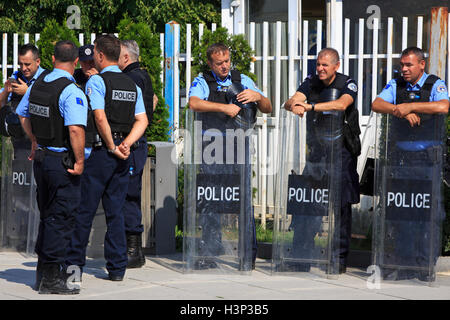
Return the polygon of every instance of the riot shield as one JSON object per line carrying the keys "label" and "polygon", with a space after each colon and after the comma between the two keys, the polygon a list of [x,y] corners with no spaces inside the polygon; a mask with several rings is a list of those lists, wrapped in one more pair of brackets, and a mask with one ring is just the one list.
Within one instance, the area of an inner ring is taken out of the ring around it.
{"label": "riot shield", "polygon": [[374,203],[375,213],[373,243],[373,264],[380,268],[382,279],[388,281],[413,279],[417,282],[432,284],[435,280],[435,267],[440,251],[441,224],[445,216],[441,181],[442,173],[445,124],[444,115],[430,115],[420,114],[421,122],[420,126],[411,127],[406,119],[401,119],[394,116],[378,114],[377,119],[375,192]]}
{"label": "riot shield", "polygon": [[273,257],[272,272],[286,272],[305,275],[324,276],[331,278],[336,278],[339,271],[339,234],[341,198],[340,178],[341,174],[341,157],[343,138],[342,134],[343,112],[307,112],[304,119],[289,111],[282,109],[280,113],[280,124],[278,169],[276,183]]}
{"label": "riot shield", "polygon": [[187,272],[200,270],[213,272],[218,271],[225,273],[239,271],[244,272],[252,270],[253,210],[251,199],[251,190],[250,137],[251,127],[247,131],[238,124],[242,121],[236,121],[221,113],[199,113],[188,110],[186,114],[186,127],[184,159],[185,177],[184,229],[183,250],[184,267]]}
{"label": "riot shield", "polygon": [[24,137],[20,138],[3,138],[2,143],[2,160],[1,203],[0,207],[1,213],[1,242],[2,247],[32,254],[33,253],[36,240],[39,222],[39,213],[36,202],[36,187],[32,167],[32,162],[27,159],[31,149],[31,145],[28,139]]}

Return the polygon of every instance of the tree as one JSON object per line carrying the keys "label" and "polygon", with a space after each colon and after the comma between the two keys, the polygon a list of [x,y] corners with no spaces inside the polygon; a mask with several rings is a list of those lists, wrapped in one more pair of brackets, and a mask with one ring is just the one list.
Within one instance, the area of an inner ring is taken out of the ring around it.
{"label": "tree", "polygon": [[48,70],[53,70],[52,56],[54,52],[54,46],[58,41],[63,40],[68,40],[72,41],[75,45],[79,46],[79,43],[75,34],[73,30],[67,28],[65,24],[61,25],[57,23],[56,19],[51,19],[46,21],[45,26],[40,35],[40,39],[38,40],[37,44],[40,50],[41,56],[41,66]]}

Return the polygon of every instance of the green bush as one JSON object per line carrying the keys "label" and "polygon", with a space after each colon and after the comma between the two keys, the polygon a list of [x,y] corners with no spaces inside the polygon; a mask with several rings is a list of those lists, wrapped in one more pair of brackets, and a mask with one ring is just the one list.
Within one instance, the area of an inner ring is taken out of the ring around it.
{"label": "green bush", "polygon": [[205,30],[199,46],[193,46],[192,55],[194,58],[194,73],[206,72],[210,69],[207,63],[207,57],[206,53],[208,46],[209,46],[215,43],[222,43],[230,48],[230,52],[232,68],[250,77],[254,81],[256,81],[256,75],[250,72],[250,65],[254,58],[253,57],[254,53],[251,48],[248,42],[245,40],[244,35],[229,35],[227,28],[219,27],[213,32],[209,30]]}
{"label": "green bush", "polygon": [[41,67],[42,67],[48,70],[53,70],[52,56],[54,52],[54,46],[58,41],[63,40],[68,40],[72,41],[75,45],[79,46],[78,40],[73,30],[69,29],[65,24],[60,24],[54,19],[50,19],[46,21],[44,28],[40,34],[40,38],[37,43],[37,45],[39,48],[41,56]]}

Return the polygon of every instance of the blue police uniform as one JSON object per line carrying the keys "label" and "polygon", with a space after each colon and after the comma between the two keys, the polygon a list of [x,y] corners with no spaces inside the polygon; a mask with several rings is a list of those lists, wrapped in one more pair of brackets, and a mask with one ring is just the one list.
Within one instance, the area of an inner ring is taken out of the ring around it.
{"label": "blue police uniform", "polygon": [[[37,186],[37,200],[41,217],[38,237],[35,250],[41,263],[52,263],[63,265],[66,258],[66,252],[74,226],[75,213],[81,199],[80,176],[68,174],[62,162],[62,157],[68,149],[59,147],[55,148],[48,146],[39,146],[33,165],[34,174]],[[74,84],[69,84],[61,93],[59,97],[59,111],[64,120],[64,126],[77,125],[86,126],[88,104],[85,94]],[[29,118],[29,99],[32,85],[27,91],[17,108],[17,114],[23,117]],[[47,75],[43,79],[45,83],[64,77],[74,82],[71,74],[63,70],[55,68],[52,72]]]}
{"label": "blue police uniform", "polygon": [[[443,140],[434,140],[431,135],[427,134],[427,130],[436,130],[432,119],[437,115],[419,115],[421,122],[420,126],[411,128],[405,119],[399,119],[393,116],[390,119],[392,126],[390,138],[387,144],[390,151],[387,165],[392,167],[392,173],[395,177],[404,179],[411,174],[406,167],[420,167],[424,169],[415,173],[417,179],[423,176],[425,182],[431,178],[434,183],[440,184],[440,176],[443,163],[439,157],[435,158],[430,150],[442,150]],[[434,232],[434,236],[431,240],[430,230],[440,230],[440,222],[444,217],[445,213],[442,207],[440,195],[438,191],[438,201],[434,202],[438,204],[437,209],[438,216],[431,223],[436,225],[429,226],[430,221],[422,221],[413,219],[389,220],[388,226],[392,229],[387,231],[394,240],[393,253],[385,255],[385,264],[409,266],[427,268],[430,263],[435,263],[439,254],[436,250],[430,253],[430,239],[433,244],[433,249],[440,247],[438,231]],[[400,78],[391,80],[378,96],[385,101],[392,104],[407,102],[422,101],[420,92],[424,90],[429,75],[424,73],[414,86],[407,82],[405,89],[412,94],[408,101],[399,101],[397,95]],[[432,85],[428,101],[431,102],[443,100],[448,100],[448,91],[444,81],[439,79]],[[400,270],[397,279],[412,278],[416,276],[415,272]],[[387,280],[390,276],[388,269],[385,273]],[[424,130],[422,134],[416,134],[417,130]],[[394,129],[400,132],[396,137]],[[418,274],[420,279],[424,272]],[[440,168],[436,171],[436,166]]]}
{"label": "blue police uniform", "polygon": [[[105,213],[107,224],[104,246],[104,254],[106,261],[106,267],[111,277],[115,276],[120,277],[124,275],[127,263],[127,253],[123,209],[129,181],[129,159],[122,160],[109,153],[105,145],[98,148],[94,148],[89,159],[85,163],[85,169],[81,178],[82,200],[76,218],[76,226],[69,249],[67,265],[77,265],[81,267],[85,266],[86,252],[93,220],[101,198]],[[105,109],[106,87],[103,78],[99,75],[92,75],[86,84],[86,93],[90,100],[91,110]],[[145,113],[145,109],[140,88],[136,86],[137,92],[137,97],[134,115]],[[111,72],[122,73],[116,64],[103,69],[100,73]],[[124,136],[113,136],[114,142],[117,146],[123,141]]]}
{"label": "blue police uniform", "polygon": [[[204,227],[202,235],[203,243],[207,243],[209,247],[203,252],[199,253],[205,256],[221,254],[222,249],[221,244],[220,219],[219,215],[208,212],[202,214]],[[207,81],[203,75],[200,75],[194,79],[189,92],[190,97],[194,96],[207,101],[211,94],[209,86]],[[235,165],[221,165],[218,167],[214,165],[202,165],[203,174],[236,174],[241,170]],[[222,80],[211,70],[211,74],[216,82],[218,92],[225,90],[234,82],[231,71],[226,78]],[[257,251],[257,247],[255,222],[253,211],[251,215],[252,242],[252,262],[255,263]],[[240,79],[244,90],[249,89],[257,92],[265,96],[256,86],[250,78],[244,74],[240,74]],[[249,190],[245,190],[246,195],[245,199],[251,199],[251,174],[248,168],[243,170],[250,175],[245,179],[245,187]],[[248,138],[246,138],[246,147],[245,153],[246,163],[250,163],[249,155]],[[246,203],[245,207],[251,206],[251,203]],[[247,258],[243,257],[244,261]],[[236,159],[236,152],[234,156]]]}

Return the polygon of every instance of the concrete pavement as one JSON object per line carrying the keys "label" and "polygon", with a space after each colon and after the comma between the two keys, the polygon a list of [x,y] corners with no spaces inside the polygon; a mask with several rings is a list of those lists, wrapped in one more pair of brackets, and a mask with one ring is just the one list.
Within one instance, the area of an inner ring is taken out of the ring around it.
{"label": "concrete pavement", "polygon": [[167,257],[148,257],[144,268],[127,270],[125,280],[121,282],[106,281],[107,273],[104,267],[105,263],[103,259],[89,259],[83,274],[81,286],[81,294],[69,296],[51,295],[41,295],[32,289],[35,279],[35,270],[37,259],[15,252],[0,252],[0,300],[42,300],[46,299],[59,300],[111,300],[115,299],[126,300],[280,300],[295,300],[299,299],[312,300],[330,299],[361,300],[443,299],[450,300],[450,272],[438,272],[437,287],[430,287],[417,280],[390,282],[381,282],[380,289],[368,289],[367,284],[368,274],[362,269],[350,268],[346,274],[342,275],[336,280],[326,279],[304,274],[300,276],[270,274],[270,265],[264,260],[257,260],[257,270],[248,275],[208,273],[204,274],[183,274],[180,269],[182,263],[180,254]]}

